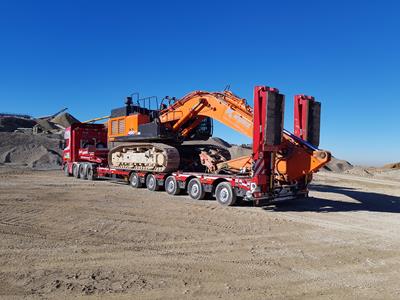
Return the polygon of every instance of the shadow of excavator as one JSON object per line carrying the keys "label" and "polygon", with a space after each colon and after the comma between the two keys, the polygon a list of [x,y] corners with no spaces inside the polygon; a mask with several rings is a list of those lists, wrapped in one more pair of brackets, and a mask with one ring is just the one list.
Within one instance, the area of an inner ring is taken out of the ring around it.
{"label": "shadow of excavator", "polygon": [[380,193],[360,191],[352,188],[335,186],[313,184],[309,190],[314,191],[341,194],[351,198],[358,202],[348,202],[336,200],[325,199],[311,196],[307,198],[275,203],[262,208],[268,211],[279,211],[320,212],[335,212],[358,211],[387,212],[385,213],[400,213],[400,197]]}

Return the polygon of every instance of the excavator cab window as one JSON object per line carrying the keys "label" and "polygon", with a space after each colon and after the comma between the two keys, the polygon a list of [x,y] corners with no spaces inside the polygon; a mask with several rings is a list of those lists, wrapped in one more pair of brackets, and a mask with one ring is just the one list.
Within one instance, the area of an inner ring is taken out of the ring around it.
{"label": "excavator cab window", "polygon": [[200,140],[206,140],[210,138],[212,136],[213,132],[213,121],[210,117],[206,117],[196,128],[192,130],[190,134],[186,139],[193,140],[199,139]]}
{"label": "excavator cab window", "polygon": [[161,101],[160,106],[160,111],[161,111],[167,108],[172,105],[177,101],[178,101],[176,97],[165,96]]}

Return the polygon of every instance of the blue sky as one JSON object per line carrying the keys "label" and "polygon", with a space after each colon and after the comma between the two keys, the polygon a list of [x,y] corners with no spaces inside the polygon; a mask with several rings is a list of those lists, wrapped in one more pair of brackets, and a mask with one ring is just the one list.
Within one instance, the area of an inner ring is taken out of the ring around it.
{"label": "blue sky", "polygon": [[[278,88],[286,97],[285,128],[293,130],[293,95],[300,93],[312,95],[322,102],[321,147],[330,150],[338,157],[360,164],[378,165],[400,160],[399,120],[400,116],[399,88],[400,82],[400,2],[396,1],[124,1],[0,1],[0,111],[27,113],[37,116],[54,112],[64,107],[81,120],[107,115],[110,109],[121,105],[123,98],[133,92],[139,92],[144,96],[181,96],[193,90],[221,91],[228,83],[234,92],[252,102],[252,86],[264,84]],[[233,143],[247,143],[248,139],[216,123],[215,134]]]}

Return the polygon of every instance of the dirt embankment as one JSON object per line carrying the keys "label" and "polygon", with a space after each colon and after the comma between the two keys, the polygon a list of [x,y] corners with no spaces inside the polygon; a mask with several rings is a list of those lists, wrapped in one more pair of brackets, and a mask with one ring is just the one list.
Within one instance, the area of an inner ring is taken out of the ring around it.
{"label": "dirt embankment", "polygon": [[384,169],[400,169],[400,162],[395,162],[397,163],[392,163],[384,165],[383,168]]}
{"label": "dirt embankment", "polygon": [[388,164],[382,167],[366,167],[354,165],[353,166],[350,162],[333,157],[331,161],[322,170],[335,173],[352,175],[356,176],[373,178],[391,180],[400,180],[400,163],[394,163]]}

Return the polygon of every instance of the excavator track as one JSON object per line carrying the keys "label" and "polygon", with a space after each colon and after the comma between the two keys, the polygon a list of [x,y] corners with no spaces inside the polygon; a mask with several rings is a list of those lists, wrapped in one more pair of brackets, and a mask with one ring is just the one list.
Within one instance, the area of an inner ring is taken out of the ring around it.
{"label": "excavator track", "polygon": [[202,162],[200,155],[206,153],[212,156],[216,154],[225,161],[231,158],[228,150],[220,146],[203,143],[198,144],[174,145],[174,146],[161,143],[147,143],[131,142],[120,144],[110,150],[108,158],[111,166],[120,169],[126,169],[138,171],[161,172],[173,172],[179,170],[198,172],[212,172]]}
{"label": "excavator track", "polygon": [[108,159],[112,167],[120,169],[129,169],[139,171],[166,172],[172,172],[178,170],[180,163],[180,157],[179,152],[175,147],[161,143],[122,143],[110,150]]}

